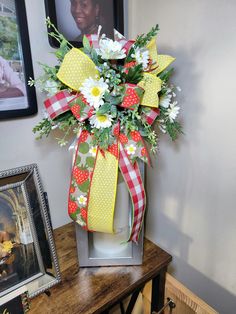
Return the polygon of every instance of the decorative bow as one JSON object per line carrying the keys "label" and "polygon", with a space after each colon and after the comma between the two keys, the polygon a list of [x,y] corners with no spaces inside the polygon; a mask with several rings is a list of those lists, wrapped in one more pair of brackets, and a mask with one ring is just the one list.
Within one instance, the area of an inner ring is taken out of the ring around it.
{"label": "decorative bow", "polygon": [[[113,134],[117,140],[105,151],[93,145],[93,134],[83,129],[78,138],[71,179],[68,204],[68,210],[72,219],[76,221],[86,230],[110,233],[114,233],[113,223],[118,173],[118,166],[122,174],[129,190],[133,206],[132,225],[129,241],[137,242],[143,221],[146,203],[145,192],[137,161],[137,157],[145,162],[149,162],[149,157],[141,135],[137,130],[126,134],[120,130],[119,122],[113,128]],[[93,113],[94,107],[90,107],[79,90],[85,80],[90,77],[99,79],[99,73],[93,61],[79,49],[72,48],[66,55],[57,74],[58,79],[71,89],[72,93],[67,90],[61,91],[45,101],[45,106],[52,120],[69,109],[77,119],[81,122],[89,118]],[[124,84],[125,93],[120,106],[132,110],[137,106],[142,105],[142,115],[148,124],[152,124],[159,114],[158,103],[159,105],[158,93],[161,89],[162,81],[156,75],[165,69],[175,59],[169,56],[158,55],[156,50],[154,37],[147,46],[152,63],[149,72],[144,72],[142,81],[137,85],[128,83]],[[134,41],[127,41],[124,36],[115,31],[115,38],[128,52]],[[89,42],[96,49],[99,45],[99,35],[88,35]]]}

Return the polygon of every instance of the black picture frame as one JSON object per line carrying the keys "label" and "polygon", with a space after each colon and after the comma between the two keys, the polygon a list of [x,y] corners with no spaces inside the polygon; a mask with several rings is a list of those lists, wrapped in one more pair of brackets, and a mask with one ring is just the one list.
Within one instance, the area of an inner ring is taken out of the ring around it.
{"label": "black picture frame", "polygon": [[[28,84],[29,77],[34,78],[30,45],[29,35],[28,30],[27,18],[25,4],[25,0],[14,0],[14,5],[16,21],[16,27],[18,34],[17,45],[18,43],[18,54],[20,55],[21,73],[23,77],[22,81],[25,88],[24,91],[24,99],[20,100],[20,97],[9,98],[0,98],[0,119],[5,119],[29,116],[37,113],[38,109],[37,108],[36,92],[34,87],[30,87]],[[3,19],[4,18],[4,14],[2,14]],[[9,64],[8,60],[5,61]],[[7,18],[10,17],[6,15]]]}
{"label": "black picture frame", "polygon": [[[51,21],[54,25],[66,38],[74,47],[78,47],[78,48],[82,47],[82,41],[69,40],[71,39],[60,29],[59,21],[57,13],[57,3],[61,3],[66,1],[69,2],[69,0],[45,0],[45,4],[46,16],[50,18]],[[117,30],[122,34],[124,34],[124,2],[123,0],[103,0],[104,4],[103,4],[106,8],[106,1],[113,7],[112,17],[113,19],[113,25],[111,30],[113,33],[113,27]],[[50,45],[54,48],[58,48],[59,44],[57,40],[49,35],[48,37]],[[49,28],[48,31],[50,31]]]}

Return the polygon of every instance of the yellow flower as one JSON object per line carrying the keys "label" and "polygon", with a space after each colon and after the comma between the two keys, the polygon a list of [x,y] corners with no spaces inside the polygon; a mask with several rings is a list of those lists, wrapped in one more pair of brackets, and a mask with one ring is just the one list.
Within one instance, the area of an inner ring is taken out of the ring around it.
{"label": "yellow flower", "polygon": [[12,248],[13,248],[13,245],[11,241],[5,241],[1,244],[3,244],[2,251],[5,252],[10,253]]}

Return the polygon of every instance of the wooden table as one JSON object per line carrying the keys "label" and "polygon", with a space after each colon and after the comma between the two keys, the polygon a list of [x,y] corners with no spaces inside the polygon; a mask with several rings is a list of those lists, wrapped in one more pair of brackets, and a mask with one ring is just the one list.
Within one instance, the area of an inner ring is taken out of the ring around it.
{"label": "wooden table", "polygon": [[142,266],[126,266],[104,267],[79,268],[78,264],[76,246],[74,225],[72,223],[54,230],[55,240],[62,277],[62,282],[50,289],[51,295],[42,294],[32,300],[30,313],[45,314],[49,313],[66,314],[76,314],[109,313],[110,308],[128,296],[132,294],[131,301],[126,313],[131,313],[132,308],[139,292],[146,283],[151,280],[153,281],[152,290],[152,310],[159,311],[163,305],[164,301],[164,290],[166,269],[172,258],[170,255],[147,239],[144,240],[144,258]]}

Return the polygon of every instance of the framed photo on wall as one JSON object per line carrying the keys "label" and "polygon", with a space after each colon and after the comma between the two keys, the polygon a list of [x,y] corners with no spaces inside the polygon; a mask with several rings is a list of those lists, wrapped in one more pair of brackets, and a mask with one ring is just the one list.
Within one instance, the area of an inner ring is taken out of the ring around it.
{"label": "framed photo on wall", "polygon": [[[123,0],[45,0],[46,15],[49,17],[51,21],[56,27],[65,37],[69,41],[76,47],[82,47],[83,34],[92,34],[97,33],[99,24],[102,28],[101,33],[105,33],[107,37],[113,38],[113,28],[117,29],[122,35],[124,31],[124,15]],[[49,36],[49,42],[52,47],[58,47],[58,42],[53,37]]]}
{"label": "framed photo on wall", "polygon": [[31,115],[37,112],[36,92],[34,87],[29,87],[28,84],[29,77],[33,77],[33,71],[29,39],[25,4],[24,0],[0,0],[0,119],[13,118]]}

